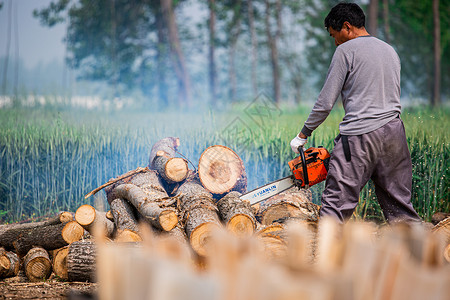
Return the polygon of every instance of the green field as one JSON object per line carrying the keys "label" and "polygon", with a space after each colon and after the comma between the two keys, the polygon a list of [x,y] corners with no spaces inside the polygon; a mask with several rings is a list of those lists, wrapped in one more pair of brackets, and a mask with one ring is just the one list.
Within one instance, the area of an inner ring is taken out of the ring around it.
{"label": "green field", "polygon": [[[140,166],[146,166],[152,144],[161,138],[168,136],[178,136],[182,142],[179,150],[196,167],[200,154],[206,147],[216,144],[223,144],[235,150],[243,159],[248,177],[248,188],[251,189],[289,174],[287,162],[294,157],[289,145],[290,140],[297,133],[310,110],[307,106],[294,109],[257,111],[238,106],[226,112],[182,113],[154,113],[135,111],[106,113],[99,111],[77,111],[47,107],[0,109],[0,223],[18,221],[32,217],[47,215],[63,210],[75,211],[78,206],[86,203],[93,204],[92,198],[84,199],[85,194],[112,178]],[[433,110],[423,109],[405,109],[402,115],[405,125],[413,163],[413,205],[422,217],[428,221],[435,211],[450,212],[449,143],[450,113],[448,109]],[[326,122],[316,130],[307,146],[323,146],[332,151],[334,137],[338,134],[338,124],[344,114],[340,108],[334,110]],[[383,222],[383,217],[377,202],[371,182],[362,191],[355,217]],[[320,204],[320,196],[324,183],[312,187],[314,201]]]}

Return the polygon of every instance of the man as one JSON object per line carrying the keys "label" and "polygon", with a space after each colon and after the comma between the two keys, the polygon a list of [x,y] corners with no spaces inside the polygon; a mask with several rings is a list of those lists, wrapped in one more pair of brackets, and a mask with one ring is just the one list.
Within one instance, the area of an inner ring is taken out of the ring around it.
{"label": "man", "polygon": [[355,3],[341,3],[332,8],[325,20],[325,26],[335,41],[337,47],[331,62],[325,83],[312,110],[301,131],[291,142],[291,149],[298,154],[298,147],[303,147],[311,134],[326,118],[341,94],[345,115],[339,126],[340,133],[334,141],[335,145],[331,157],[325,189],[322,196],[322,205],[319,216],[331,216],[342,222],[350,218],[358,202],[360,192],[370,178],[374,183],[378,201],[388,222],[403,221],[410,222],[421,221],[411,204],[412,170],[411,158],[407,144],[403,123],[399,117],[401,111],[400,98],[400,60],[394,49],[386,43],[369,35],[365,28],[365,17],[361,8]]}

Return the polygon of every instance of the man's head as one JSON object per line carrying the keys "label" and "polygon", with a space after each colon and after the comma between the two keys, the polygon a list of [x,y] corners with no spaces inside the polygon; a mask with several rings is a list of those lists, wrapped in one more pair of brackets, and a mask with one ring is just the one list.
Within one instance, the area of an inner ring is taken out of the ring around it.
{"label": "man's head", "polygon": [[356,4],[352,3],[340,3],[332,8],[330,12],[325,19],[324,24],[330,34],[335,40],[336,47],[337,46],[349,40],[359,36],[368,34],[365,29],[365,17],[364,13],[360,7]]}

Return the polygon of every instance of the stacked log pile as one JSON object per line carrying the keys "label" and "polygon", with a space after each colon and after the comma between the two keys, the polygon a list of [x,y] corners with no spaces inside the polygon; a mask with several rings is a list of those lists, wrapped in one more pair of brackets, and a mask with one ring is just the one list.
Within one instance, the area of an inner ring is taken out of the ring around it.
{"label": "stacked log pile", "polygon": [[[61,279],[72,281],[102,281],[100,295],[104,299],[142,298],[175,299],[169,287],[176,286],[182,298],[209,299],[215,298],[236,299],[406,299],[399,296],[407,281],[435,283],[431,298],[439,300],[449,283],[450,240],[441,240],[440,235],[449,237],[450,220],[444,220],[434,227],[433,234],[420,227],[378,228],[365,224],[339,226],[328,220],[318,220],[319,207],[311,201],[311,191],[294,187],[254,206],[238,198],[247,190],[247,177],[243,163],[235,152],[222,145],[208,147],[200,157],[197,170],[189,170],[186,160],[177,156],[178,138],[169,137],[158,141],[151,149],[148,166],[130,171],[113,179],[87,195],[92,195],[104,188],[110,208],[109,212],[102,212],[88,204],[80,206],[74,214],[62,214],[51,220],[42,223],[0,226],[0,272],[0,278],[17,275],[20,264],[31,282],[48,278],[52,272]],[[414,268],[428,275],[409,278]],[[199,275],[199,269],[210,277]]]}

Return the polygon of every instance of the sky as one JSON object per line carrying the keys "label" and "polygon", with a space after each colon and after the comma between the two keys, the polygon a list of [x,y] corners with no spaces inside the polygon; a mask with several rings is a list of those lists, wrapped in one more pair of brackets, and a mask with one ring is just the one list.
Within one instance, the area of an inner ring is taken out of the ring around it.
{"label": "sky", "polygon": [[[16,47],[18,46],[19,55],[27,68],[34,68],[39,62],[48,63],[55,60],[63,62],[65,49],[63,41],[65,34],[65,25],[59,24],[51,28],[42,26],[38,19],[34,18],[32,14],[34,9],[40,9],[49,5],[52,0],[0,0],[3,4],[0,14],[0,57],[4,56],[7,52],[7,44],[8,29],[10,5],[12,4],[11,15],[11,38],[9,50],[12,57],[16,56]],[[16,24],[17,26],[18,40],[16,33]]]}

